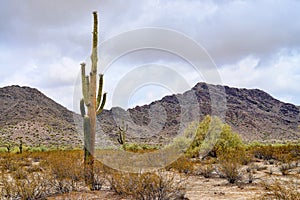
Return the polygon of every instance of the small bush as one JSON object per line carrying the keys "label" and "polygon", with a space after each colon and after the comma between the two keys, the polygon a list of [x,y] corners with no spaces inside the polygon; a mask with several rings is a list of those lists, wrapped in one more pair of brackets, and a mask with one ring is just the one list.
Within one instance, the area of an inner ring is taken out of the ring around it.
{"label": "small bush", "polygon": [[91,190],[101,190],[101,189],[103,185],[106,181],[106,165],[105,167],[102,163],[98,162],[95,162],[94,165],[93,169],[94,179]]}
{"label": "small bush", "polygon": [[174,199],[180,196],[180,197],[184,196],[184,188],[181,180],[175,181],[175,174],[170,172],[166,173],[161,172],[155,173],[144,173],[134,174],[118,172],[113,172],[110,176],[109,180],[112,190],[119,195],[130,197],[133,199],[154,200],[152,199],[165,200]]}
{"label": "small bush", "polygon": [[49,165],[50,169],[50,172],[53,178],[51,179],[51,183],[54,189],[59,193],[64,193],[69,192],[75,190],[79,190],[79,185],[83,182],[84,178],[84,170],[81,155],[76,152],[72,152],[72,151],[67,154],[66,153],[62,151],[56,151],[58,152],[53,151],[46,159],[46,163],[45,164]]}
{"label": "small bush", "polygon": [[265,189],[266,191],[266,193],[261,196],[260,199],[264,200],[271,199],[290,200],[300,200],[300,194],[299,187],[298,183],[292,180],[288,181],[284,181],[280,180],[276,179],[278,180],[274,180],[269,183],[267,183],[263,182],[262,185]]}
{"label": "small bush", "polygon": [[175,161],[166,167],[167,170],[173,169],[179,172],[180,173],[190,174],[193,173],[194,169],[194,163],[188,158],[184,156],[182,156]]}
{"label": "small bush", "polygon": [[8,178],[3,176],[2,177],[0,181],[2,184],[1,195],[3,199],[35,199],[44,199],[48,195],[51,190],[50,186],[48,182],[49,177],[44,176],[46,175],[38,174],[27,174],[26,178],[22,179],[16,178],[18,179],[14,179],[8,180]]}
{"label": "small bush", "polygon": [[197,174],[204,176],[206,178],[210,178],[212,175],[213,170],[214,172],[214,168],[212,164],[207,164],[199,166],[198,171],[197,169]]}
{"label": "small bush", "polygon": [[4,156],[2,162],[1,160],[1,164],[0,164],[3,168],[3,169],[11,171],[16,171],[18,168],[18,166],[16,162],[15,155],[13,154],[8,154]]}
{"label": "small bush", "polygon": [[299,144],[272,144],[274,145],[269,144],[269,145],[258,143],[254,143],[247,146],[249,150],[256,158],[260,159],[269,160],[273,160],[272,162],[276,161],[274,160],[285,162],[289,162],[298,160],[300,156],[300,148]]}
{"label": "small bush", "polygon": [[12,174],[15,180],[16,179],[26,179],[27,177],[27,172],[21,168],[19,168],[13,173]]}
{"label": "small bush", "polygon": [[240,181],[242,177],[241,167],[240,160],[236,155],[232,154],[228,154],[228,155],[225,156],[225,155],[219,159],[219,168],[218,172],[220,176],[221,177],[226,178],[228,182],[232,184],[238,182],[236,181]]}
{"label": "small bush", "polygon": [[251,167],[253,170],[260,171],[266,170],[268,167],[266,166],[255,164],[251,164]]}
{"label": "small bush", "polygon": [[124,150],[128,151],[141,153],[145,152],[154,151],[158,149],[158,146],[145,144],[129,143],[127,143],[123,145]]}
{"label": "small bush", "polygon": [[295,167],[292,163],[288,163],[286,164],[282,164],[280,167],[279,165],[279,169],[283,176],[284,175],[288,175],[290,173],[291,169],[295,168]]}

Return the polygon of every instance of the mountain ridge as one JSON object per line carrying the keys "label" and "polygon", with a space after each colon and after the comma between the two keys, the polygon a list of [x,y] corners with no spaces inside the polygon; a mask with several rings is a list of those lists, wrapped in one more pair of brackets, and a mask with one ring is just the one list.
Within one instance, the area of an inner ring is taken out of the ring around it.
{"label": "mountain ridge", "polygon": [[[232,126],[233,130],[239,133],[245,141],[261,140],[259,141],[276,139],[277,140],[295,140],[299,139],[299,132],[298,127],[300,123],[299,113],[300,107],[292,104],[283,102],[276,99],[269,94],[259,89],[248,89],[244,88],[240,89],[227,86],[207,84],[202,82],[195,85],[192,89],[181,94],[168,95],[159,100],[153,102],[142,106],[138,106],[125,110],[118,108],[123,110],[119,112],[129,112],[135,124],[147,126],[147,120],[149,121],[147,112],[149,112],[150,107],[156,104],[163,104],[164,108],[167,105],[173,108],[168,116],[169,118],[166,123],[165,131],[161,131],[164,135],[164,132],[172,132],[170,126],[178,126],[178,103],[176,98],[182,96],[191,91],[195,92],[201,115],[199,119],[193,119],[197,121],[203,119],[205,115],[210,115],[212,111],[209,91],[213,92],[223,90],[226,100],[226,114],[224,118],[225,122]],[[112,121],[112,111],[117,108],[112,108],[110,111],[106,111],[100,119],[101,123],[110,123],[110,127],[118,125]],[[131,126],[137,128],[133,123],[127,122]],[[109,129],[109,131],[118,131],[115,129]],[[144,122],[139,121],[139,119],[144,119]],[[110,120],[106,120],[103,118],[109,118]],[[170,117],[171,115],[176,116],[177,117]]]}
{"label": "mountain ridge", "polygon": [[[116,143],[118,128],[124,121],[129,127],[127,132],[128,140],[134,142],[159,143],[170,140],[177,135],[183,132],[190,122],[195,121],[199,121],[207,115],[216,114],[220,114],[221,118],[233,128],[233,130],[240,134],[245,141],[299,140],[300,107],[289,103],[285,103],[276,99],[264,91],[257,89],[235,88],[227,86],[209,84],[201,82],[196,84],[193,88],[181,94],[176,94],[168,95],[160,99],[145,105],[139,106],[125,110],[121,108],[115,107],[109,110],[104,110],[98,118],[96,141],[100,144],[105,140],[110,140],[109,145]],[[82,119],[79,115],[67,109],[46,96],[36,89],[25,86],[22,87],[14,85],[0,88],[0,142],[18,141],[21,137],[25,144],[33,143],[38,145],[65,146],[82,146]]]}

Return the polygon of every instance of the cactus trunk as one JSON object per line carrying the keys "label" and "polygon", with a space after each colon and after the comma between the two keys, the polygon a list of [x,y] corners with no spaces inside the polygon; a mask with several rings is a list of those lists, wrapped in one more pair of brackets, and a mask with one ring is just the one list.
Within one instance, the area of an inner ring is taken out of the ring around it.
{"label": "cactus trunk", "polygon": [[[94,153],[95,145],[96,123],[96,116],[101,113],[105,104],[106,98],[106,92],[102,96],[103,82],[103,76],[101,73],[100,75],[98,91],[98,96],[97,93],[97,63],[98,59],[97,55],[98,39],[98,21],[97,12],[93,12],[94,22],[93,31],[92,50],[91,59],[92,63],[91,70],[88,77],[86,76],[85,69],[85,63],[81,63],[82,83],[82,90],[83,98],[80,102],[80,108],[81,114],[84,119],[83,121],[84,131],[84,159],[85,171],[86,183],[92,187],[94,181],[93,178],[94,177],[93,173]],[[87,112],[86,114],[85,108],[87,108]]]}

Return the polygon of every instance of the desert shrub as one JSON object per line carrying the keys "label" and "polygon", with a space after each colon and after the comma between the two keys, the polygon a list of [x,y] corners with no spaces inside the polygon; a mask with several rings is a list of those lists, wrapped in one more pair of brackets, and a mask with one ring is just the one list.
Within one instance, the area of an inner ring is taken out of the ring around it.
{"label": "desert shrub", "polygon": [[62,151],[54,151],[46,158],[46,162],[42,164],[44,165],[48,165],[50,169],[50,173],[52,178],[51,180],[51,184],[54,189],[59,193],[64,193],[69,192],[74,190],[78,190],[84,179],[84,170],[82,160],[82,158],[80,154],[74,151],[68,151],[70,152]]}
{"label": "desert shrub", "polygon": [[220,157],[224,154],[229,154],[227,153],[234,152],[245,156],[245,147],[241,139],[238,134],[234,133],[229,125],[223,124],[219,118],[215,117],[206,116],[203,121],[199,124],[193,141],[188,149],[187,148],[186,154],[191,157],[195,157],[204,156],[208,155],[216,157]]}
{"label": "desert shrub", "polygon": [[262,165],[260,165],[252,163],[251,164],[249,168],[252,170],[250,171],[262,171],[267,169],[269,167]]}
{"label": "desert shrub", "polygon": [[[194,139],[189,138],[185,136],[178,136],[180,137],[175,137],[170,145],[168,145],[168,147],[171,146],[173,146],[176,150],[177,148],[180,153],[185,153],[189,147],[193,140]],[[198,151],[195,147],[194,149],[190,150],[191,151],[185,154],[189,154],[193,155],[197,153],[195,152]],[[190,157],[192,157],[191,155]]]}
{"label": "desert shrub", "polygon": [[13,171],[12,175],[14,178],[15,179],[26,179],[27,177],[27,173],[24,169],[20,168],[18,168],[14,173]]}
{"label": "desert shrub", "polygon": [[37,172],[42,172],[43,169],[38,165],[31,165],[33,166],[28,166],[26,170],[26,171],[30,173]]}
{"label": "desert shrub", "polygon": [[[198,124],[192,123],[188,128],[196,131],[195,133],[190,133],[190,130],[186,130],[185,134],[189,134],[184,136],[186,136],[186,138],[191,138],[192,142],[191,143],[189,147],[186,151],[186,154],[191,157],[199,157],[199,152],[207,134],[209,132],[210,124],[212,120],[213,119],[209,116],[207,116]],[[195,135],[192,135],[193,138],[192,139],[191,137],[191,134],[193,134]],[[195,128],[194,126],[196,125],[197,127]],[[188,142],[190,142],[189,140]]]}
{"label": "desert shrub", "polygon": [[214,172],[214,168],[212,164],[205,164],[200,166],[199,166],[197,170],[197,175],[201,175],[205,177],[206,178],[210,178],[212,175],[213,170]]}
{"label": "desert shrub", "polygon": [[0,147],[0,153],[4,153],[7,152],[7,149],[3,147]]}
{"label": "desert shrub", "polygon": [[[132,186],[130,185],[128,185],[131,174],[128,173],[128,174],[120,172],[115,171],[111,171],[109,175],[107,177],[108,183],[109,181],[110,189],[113,191],[117,194],[120,195],[124,195],[129,193],[130,194],[131,192],[127,190],[131,189]],[[131,186],[129,189],[128,186]]]}
{"label": "desert shrub", "polygon": [[135,199],[152,200],[154,199],[159,200],[165,200],[174,199],[180,196],[184,196],[184,190],[183,183],[181,179],[175,180],[175,174],[170,172],[166,173],[161,172],[153,173],[143,173],[133,174],[121,172],[115,172],[110,175],[109,182],[113,191],[120,195],[131,197],[131,199]]}
{"label": "desert shrub", "polygon": [[253,183],[253,182],[255,178],[253,173],[251,172],[250,171],[247,175],[248,183]]}
{"label": "desert shrub", "polygon": [[299,159],[300,153],[300,148],[299,144],[272,144],[274,145],[268,144],[268,145],[255,142],[257,143],[248,144],[248,150],[257,158],[267,160],[276,160],[284,162],[289,162],[294,161]]}
{"label": "desert shrub", "polygon": [[221,157],[224,155],[231,154],[233,153],[239,157],[239,158],[241,162],[244,158],[245,160],[245,148],[243,143],[240,137],[237,133],[234,133],[229,125],[224,125],[222,129],[222,131],[219,138],[218,138],[217,142],[214,147],[213,151],[215,151],[217,156],[217,157]]}
{"label": "desert shrub", "polygon": [[141,153],[146,152],[157,150],[159,147],[154,145],[144,144],[131,143],[127,143],[123,145],[124,150],[133,152],[137,152]]}
{"label": "desert shrub", "polygon": [[123,145],[124,150],[133,152],[137,152],[142,150],[142,147],[139,145],[135,143],[127,143]]}
{"label": "desert shrub", "polygon": [[274,159],[275,159],[275,157],[273,149],[271,145],[263,146],[265,145],[256,147],[252,150],[255,157],[259,159],[269,160]]}
{"label": "desert shrub", "polygon": [[93,173],[94,177],[92,187],[91,189],[94,190],[100,190],[105,182],[106,182],[106,173],[107,169],[106,169],[107,167],[103,165],[103,164],[98,161],[97,160],[94,164],[93,169]]}
{"label": "desert shrub", "polygon": [[0,165],[1,165],[4,170],[15,171],[18,169],[18,166],[16,162],[15,155],[13,154],[5,154],[7,155],[3,156],[3,158]]}
{"label": "desert shrub", "polygon": [[283,163],[283,164],[279,166],[279,169],[283,176],[284,175],[288,175],[292,169],[296,168],[297,166],[297,165],[291,162],[289,163]]}
{"label": "desert shrub", "polygon": [[175,170],[179,172],[179,173],[183,173],[188,174],[193,173],[194,169],[194,163],[189,158],[185,156],[182,156],[180,157],[175,161],[169,165],[165,167],[168,170],[174,169]]}
{"label": "desert shrub", "polygon": [[1,191],[1,195],[2,199],[8,199],[6,200],[15,199],[22,199],[26,200],[33,199],[45,199],[45,197],[49,194],[51,190],[50,186],[48,182],[48,176],[47,178],[45,174],[40,174],[36,173],[34,174],[28,174],[27,173],[26,178],[9,179],[3,175],[2,176],[0,181],[2,185]]}
{"label": "desert shrub", "polygon": [[48,151],[48,148],[44,146],[39,146],[41,147],[32,147],[27,150],[30,152],[43,152]]}
{"label": "desert shrub", "polygon": [[219,158],[219,162],[218,173],[222,178],[226,178],[228,182],[232,184],[237,182],[241,180],[242,176],[241,165],[241,161],[239,157],[238,159],[238,156],[232,153],[228,154],[223,156]]}
{"label": "desert shrub", "polygon": [[275,179],[277,180],[273,180],[270,182],[262,182],[262,186],[265,188],[266,192],[266,193],[261,196],[260,199],[265,200],[273,199],[288,200],[300,200],[300,195],[299,186],[297,182],[293,180],[286,181]]}

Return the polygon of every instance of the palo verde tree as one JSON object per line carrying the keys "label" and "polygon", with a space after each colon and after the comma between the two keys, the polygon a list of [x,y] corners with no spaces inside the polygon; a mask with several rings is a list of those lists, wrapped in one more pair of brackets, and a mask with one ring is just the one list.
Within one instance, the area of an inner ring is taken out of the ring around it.
{"label": "palo verde tree", "polygon": [[[81,114],[83,118],[84,136],[84,154],[85,176],[86,183],[90,185],[93,184],[93,172],[94,154],[95,144],[96,122],[96,116],[100,114],[102,111],[106,101],[106,93],[102,93],[103,87],[103,74],[99,74],[99,84],[97,90],[97,66],[98,58],[97,54],[98,42],[98,19],[97,12],[93,12],[93,20],[94,18],[93,30],[91,62],[91,70],[89,75],[86,75],[86,64],[84,63],[81,64],[82,86],[82,91],[83,97],[80,102],[80,106]],[[87,112],[85,111],[87,107]]]}

